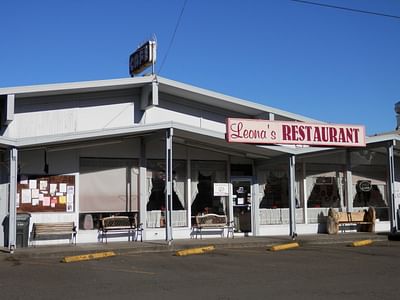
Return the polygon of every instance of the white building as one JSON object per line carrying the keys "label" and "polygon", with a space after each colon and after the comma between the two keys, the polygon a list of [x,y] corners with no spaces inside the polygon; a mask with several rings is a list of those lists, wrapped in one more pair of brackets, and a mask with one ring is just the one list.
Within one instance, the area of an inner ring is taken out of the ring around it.
{"label": "white building", "polygon": [[[397,229],[396,210],[398,205],[397,168],[399,134],[395,132],[367,138],[367,148],[323,148],[274,145],[265,146],[246,144],[229,143],[225,140],[226,118],[260,119],[322,123],[299,115],[155,76],[147,76],[135,78],[6,88],[0,89],[2,116],[0,143],[0,219],[4,225],[0,235],[0,244],[9,247],[15,245],[15,211],[31,213],[30,228],[34,222],[74,221],[78,226],[77,242],[82,243],[98,241],[97,225],[102,217],[117,214],[128,215],[144,225],[144,240],[190,238],[192,231],[192,216],[205,210],[226,215],[235,222],[237,235],[254,235],[299,234],[324,232],[324,219],[330,206],[349,211],[374,206],[377,211],[376,231],[388,231]],[[165,196],[173,198],[172,231],[168,238],[164,217]],[[230,197],[216,197],[213,193],[213,183],[232,183]],[[168,166],[172,165],[172,180],[168,180]],[[359,188],[366,183],[370,189],[364,191]],[[66,242],[50,240],[45,243]]]}

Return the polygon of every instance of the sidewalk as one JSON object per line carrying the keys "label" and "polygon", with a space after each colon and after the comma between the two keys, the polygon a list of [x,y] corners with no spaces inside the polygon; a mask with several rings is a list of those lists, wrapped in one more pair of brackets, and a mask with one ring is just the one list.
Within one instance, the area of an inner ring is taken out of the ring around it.
{"label": "sidewalk", "polygon": [[[267,248],[277,244],[288,243],[294,241],[288,236],[266,236],[264,237],[250,237],[224,238],[193,239],[173,240],[170,246],[166,241],[124,242],[94,243],[73,245],[68,244],[22,248],[16,249],[13,255],[4,251],[0,251],[0,257],[10,255],[17,257],[61,257],[75,255],[79,255],[97,252],[113,251],[117,254],[132,253],[141,253],[167,251],[171,252],[184,249],[213,245],[218,249],[225,248],[260,247]],[[302,235],[297,237],[296,240],[300,245],[341,244],[348,244],[354,241],[364,240],[368,239],[377,242],[389,241],[386,233],[343,233],[335,235],[319,234]]]}

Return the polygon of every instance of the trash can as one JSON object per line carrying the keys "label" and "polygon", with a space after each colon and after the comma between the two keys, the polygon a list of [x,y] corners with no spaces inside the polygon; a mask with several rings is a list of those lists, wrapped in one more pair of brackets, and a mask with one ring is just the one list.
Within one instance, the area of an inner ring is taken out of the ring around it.
{"label": "trash can", "polygon": [[30,219],[31,215],[28,213],[18,213],[16,217],[16,247],[28,247],[29,231],[29,227]]}

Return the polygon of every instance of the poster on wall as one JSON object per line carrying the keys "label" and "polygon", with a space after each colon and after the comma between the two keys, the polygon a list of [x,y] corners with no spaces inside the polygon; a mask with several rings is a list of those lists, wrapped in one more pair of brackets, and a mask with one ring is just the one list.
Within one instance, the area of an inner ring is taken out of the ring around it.
{"label": "poster on wall", "polygon": [[50,198],[49,196],[45,196],[44,195],[42,204],[45,208],[46,207],[50,206]]}
{"label": "poster on wall", "polygon": [[29,179],[29,189],[36,189],[37,187],[37,182],[38,181],[34,180]]}
{"label": "poster on wall", "polygon": [[394,203],[393,203],[395,210],[400,209],[400,182],[396,181],[394,183]]}
{"label": "poster on wall", "polygon": [[29,189],[22,189],[20,190],[22,199],[21,200],[22,205],[25,204],[30,204],[31,202],[31,190]]}
{"label": "poster on wall", "polygon": [[66,200],[67,208],[67,212],[71,212],[74,211],[74,193],[75,189],[74,186],[68,186],[66,187],[67,195]]}
{"label": "poster on wall", "polygon": [[21,176],[21,178],[17,185],[17,189],[19,205],[16,210],[19,212],[73,212],[74,210],[75,175],[64,175],[36,176],[32,175],[28,176]]}
{"label": "poster on wall", "polygon": [[48,187],[48,181],[46,180],[40,180],[39,186],[41,191],[47,191]]}
{"label": "poster on wall", "polygon": [[229,196],[229,183],[214,183],[214,196]]}

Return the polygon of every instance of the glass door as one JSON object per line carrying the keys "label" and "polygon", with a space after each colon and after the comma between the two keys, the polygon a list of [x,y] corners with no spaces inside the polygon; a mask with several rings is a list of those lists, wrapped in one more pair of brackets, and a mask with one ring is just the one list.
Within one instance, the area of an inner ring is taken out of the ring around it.
{"label": "glass door", "polygon": [[252,225],[251,222],[251,208],[252,194],[251,190],[252,182],[252,177],[241,177],[239,178],[232,178],[231,180],[233,192],[233,213],[235,228],[235,232],[242,232],[247,233],[251,232]]}

